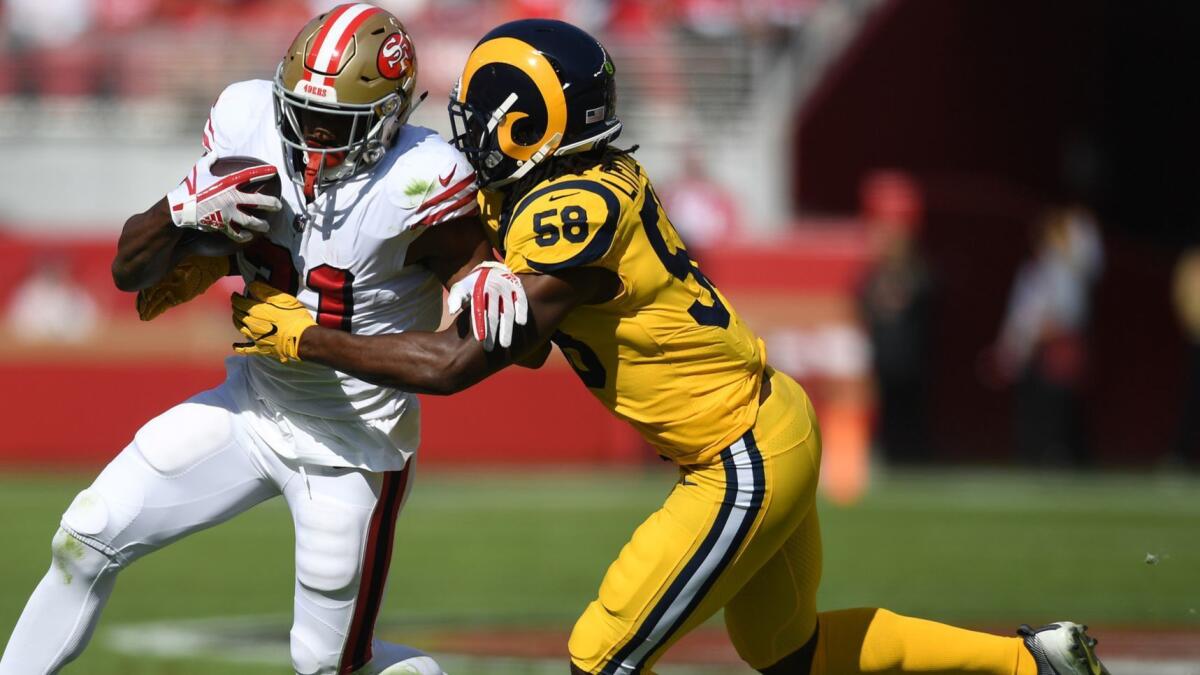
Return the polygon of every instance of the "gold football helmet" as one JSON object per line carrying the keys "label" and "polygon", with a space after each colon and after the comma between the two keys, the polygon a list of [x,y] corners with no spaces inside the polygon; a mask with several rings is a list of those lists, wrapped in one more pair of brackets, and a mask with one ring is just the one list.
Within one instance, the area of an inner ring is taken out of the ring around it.
{"label": "gold football helmet", "polygon": [[[321,188],[347,178],[379,161],[415,107],[413,96],[418,66],[413,43],[400,20],[378,7],[364,3],[342,4],[308,22],[295,38],[277,69],[274,84],[276,123],[283,141],[285,160],[291,177],[311,197]],[[322,138],[314,137],[313,128],[320,127],[330,132]]]}

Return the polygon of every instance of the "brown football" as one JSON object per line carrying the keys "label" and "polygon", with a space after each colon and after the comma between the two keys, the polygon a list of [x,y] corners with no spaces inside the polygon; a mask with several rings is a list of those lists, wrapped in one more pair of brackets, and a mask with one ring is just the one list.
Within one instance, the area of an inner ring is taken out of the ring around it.
{"label": "brown football", "polygon": [[[175,256],[177,260],[190,255],[197,255],[215,257],[230,255],[247,244],[239,244],[221,233],[204,232],[187,228],[183,233],[175,248]],[[246,168],[268,164],[264,160],[245,156],[232,156],[217,159],[210,168],[213,175],[224,176]],[[281,194],[281,178],[278,174],[245,182],[238,185],[238,190],[249,193],[260,193],[279,198]],[[255,215],[269,220],[274,214],[260,212]]]}

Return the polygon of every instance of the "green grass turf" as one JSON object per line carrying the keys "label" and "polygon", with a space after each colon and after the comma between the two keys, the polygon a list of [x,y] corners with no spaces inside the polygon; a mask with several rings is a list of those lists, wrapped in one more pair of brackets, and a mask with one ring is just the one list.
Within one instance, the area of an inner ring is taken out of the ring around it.
{"label": "green grass turf", "polygon": [[[1073,618],[1097,624],[1147,626],[1200,625],[1200,536],[1200,481],[1156,476],[1033,476],[1025,474],[943,472],[893,475],[879,479],[865,501],[848,509],[821,502],[825,571],[819,602],[825,608],[871,605],[935,619],[1008,629],[1018,623]],[[592,596],[604,571],[634,527],[663,500],[674,478],[663,466],[634,472],[424,473],[402,515],[382,624],[499,624],[561,625],[565,630]],[[285,627],[292,594],[292,533],[286,509],[276,500],[155,554],[123,573],[91,650],[67,672],[107,675],[230,674],[251,675],[288,673],[286,663],[277,667],[133,657],[108,650],[105,630],[123,623],[201,617],[274,614]],[[0,475],[0,535],[5,543],[0,565],[0,637],[7,636],[27,596],[49,564],[48,543],[59,516],[88,476]],[[472,666],[471,675],[534,672],[527,670]],[[1146,564],[1147,553],[1158,556],[1157,564]]]}

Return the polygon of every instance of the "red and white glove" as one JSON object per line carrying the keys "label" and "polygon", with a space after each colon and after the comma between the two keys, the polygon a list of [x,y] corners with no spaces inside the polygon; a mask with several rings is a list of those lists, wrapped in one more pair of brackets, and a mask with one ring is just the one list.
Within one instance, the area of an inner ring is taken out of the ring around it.
{"label": "red and white glove", "polygon": [[210,232],[221,232],[234,241],[244,244],[254,237],[253,233],[266,233],[270,227],[266,221],[243,210],[250,209],[273,212],[282,208],[281,200],[265,194],[248,193],[237,190],[238,185],[254,179],[261,179],[277,174],[275,167],[267,164],[246,168],[224,176],[214,176],[210,168],[217,159],[215,153],[208,153],[199,160],[181,184],[167,195],[172,221],[176,226]]}
{"label": "red and white glove", "polygon": [[491,351],[497,342],[503,348],[511,347],[514,325],[526,325],[528,316],[527,298],[520,279],[507,267],[500,262],[486,261],[476,266],[470,273],[451,287],[447,300],[447,309],[452,315],[470,304],[473,333],[476,339],[483,343],[485,350]]}

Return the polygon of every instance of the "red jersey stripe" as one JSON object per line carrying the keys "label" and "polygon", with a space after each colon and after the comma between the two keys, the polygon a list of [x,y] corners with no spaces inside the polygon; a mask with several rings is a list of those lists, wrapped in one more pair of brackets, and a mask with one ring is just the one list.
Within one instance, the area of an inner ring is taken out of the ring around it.
{"label": "red jersey stripe", "polygon": [[420,225],[431,225],[437,223],[447,215],[472,203],[476,200],[476,194],[473,191],[440,210],[427,216],[418,223]]}
{"label": "red jersey stripe", "polygon": [[475,180],[475,174],[471,173],[467,177],[451,186],[444,191],[427,200],[418,207],[418,211],[432,207],[454,196],[459,193],[464,189],[472,185]]}

